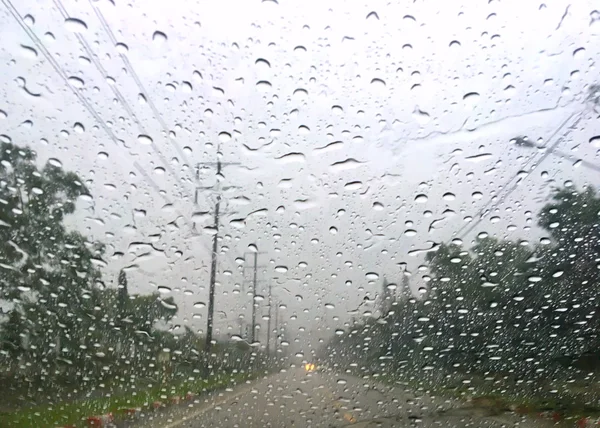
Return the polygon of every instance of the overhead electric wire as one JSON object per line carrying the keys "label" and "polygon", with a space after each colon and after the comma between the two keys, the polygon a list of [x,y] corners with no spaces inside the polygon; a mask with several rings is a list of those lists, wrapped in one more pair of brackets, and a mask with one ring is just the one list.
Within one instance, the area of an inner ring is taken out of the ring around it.
{"label": "overhead electric wire", "polygon": [[[115,145],[123,150],[124,147],[123,142],[119,140],[96,111],[93,107],[83,95],[69,83],[68,77],[64,71],[34,32],[24,23],[23,19],[10,0],[1,0],[13,17],[52,66],[65,84],[78,99],[82,103]],[[142,174],[149,183],[148,184],[169,204],[173,204],[163,193],[158,186],[150,177],[135,159],[133,164],[140,174]],[[185,218],[180,212],[176,211],[176,213]],[[186,222],[190,223],[186,218]]]}
{"label": "overhead electric wire", "polygon": [[[121,59],[140,90],[140,93],[144,96],[154,115],[166,134],[168,135],[169,131],[168,127],[144,86],[141,80],[135,71],[127,56],[119,52],[118,53]],[[99,9],[94,5],[92,0],[88,0],[90,5],[94,11],[97,17],[112,43],[116,45],[118,42],[113,33],[108,23]],[[169,140],[178,152],[184,161],[189,165],[191,165],[185,154],[177,144],[170,140]],[[228,253],[226,257],[234,267],[238,265],[231,260],[231,257]],[[205,247],[210,255],[212,251]]]}
{"label": "overhead electric wire", "polygon": [[[489,211],[489,207],[494,204],[492,208],[504,202],[506,199],[522,182],[522,181],[517,180],[510,189],[506,192],[504,194],[496,204],[493,197],[489,199],[487,203],[482,207],[476,215],[479,219],[462,227],[456,234],[462,241],[469,233],[483,221],[483,217],[486,212]],[[576,120],[569,128],[569,132],[560,136],[542,155],[537,162],[538,167],[543,160],[545,160],[564,139],[583,117],[587,110],[579,111],[579,117]],[[578,114],[577,112],[573,112],[566,120],[561,123],[548,139],[550,142],[566,124],[574,117]],[[513,175],[502,187],[503,190],[512,182],[515,177]],[[536,156],[534,154],[525,162],[524,166],[526,166],[532,162]],[[438,253],[436,253],[431,261],[432,262],[437,259]]]}
{"label": "overhead electric wire", "polygon": [[[148,135],[149,134],[135,114],[132,108],[122,95],[118,88],[114,85],[109,85],[111,89],[127,113],[134,121],[137,125],[140,131],[140,134]],[[110,77],[96,57],[90,46],[82,35],[76,32],[75,35],[90,59],[102,76],[105,81],[109,77]],[[159,157],[166,168],[177,180],[181,181],[181,179],[177,173],[173,170],[168,162],[153,141],[151,141],[150,145],[155,153]],[[71,17],[62,3],[61,0],[53,0],[53,1],[65,20],[71,18]]]}
{"label": "overhead electric wire", "polygon": [[[145,88],[126,55],[118,52],[119,55],[143,96],[144,96],[154,115],[168,137],[169,133],[169,129],[148,93]],[[92,0],[89,0],[90,5],[94,11],[102,26],[113,44],[116,45],[118,42],[100,10],[93,4]],[[169,140],[178,153],[189,166],[191,165],[182,149],[173,141]]]}
{"label": "overhead electric wire", "polygon": [[[475,217],[479,217],[477,220],[462,227],[456,234],[461,240],[483,221],[485,213],[504,202],[509,195],[526,179],[527,176],[522,180],[517,179],[510,189],[503,194],[497,202],[492,196],[488,201],[479,211]],[[579,116],[569,128],[569,132],[562,135],[539,157],[536,163],[539,166],[564,139],[579,122],[583,118],[585,111],[581,111]],[[578,113],[574,111],[566,120],[561,123],[548,139],[550,142],[566,124],[572,120]],[[504,190],[514,180],[515,176],[511,176],[502,187]],[[524,166],[529,165],[536,157],[534,153],[525,163]]]}

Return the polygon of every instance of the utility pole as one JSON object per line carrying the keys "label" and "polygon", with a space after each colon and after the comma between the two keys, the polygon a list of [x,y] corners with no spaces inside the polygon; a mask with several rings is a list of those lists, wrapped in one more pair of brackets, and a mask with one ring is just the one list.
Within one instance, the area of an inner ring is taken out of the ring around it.
{"label": "utility pole", "polygon": [[[238,165],[239,163],[222,162],[219,158],[216,162],[203,162],[197,164],[196,173],[196,178],[199,182],[200,174],[200,165],[216,166],[216,170],[217,182],[216,186],[204,187],[197,186],[195,192],[195,204],[198,205],[198,193],[200,189],[213,189],[216,187],[217,196],[214,211],[214,222],[213,226],[214,230],[211,253],[211,266],[209,290],[209,295],[207,319],[207,325],[205,349],[207,352],[211,350],[212,344],[214,321],[215,287],[216,280],[217,258],[218,242],[219,220],[221,200],[220,185],[220,178],[222,175],[222,167],[228,165]],[[220,148],[217,154],[219,157]]]}
{"label": "utility pole", "polygon": [[267,357],[271,356],[270,355],[270,338],[272,333],[271,328],[271,315],[272,293],[272,284],[269,284],[268,308],[267,332]]}
{"label": "utility pole", "polygon": [[279,322],[279,315],[278,317],[279,311],[279,303],[275,301],[275,352],[277,352],[279,339],[279,326],[278,328]]}
{"label": "utility pole", "polygon": [[258,253],[254,253],[254,259],[253,282],[253,289],[252,312],[252,326],[251,343],[255,343],[256,327],[256,311],[257,301],[256,303],[257,295],[257,263]]}
{"label": "utility pole", "polygon": [[240,338],[244,338],[244,324],[243,319],[241,316],[238,318],[239,330],[240,328],[239,334]]}
{"label": "utility pole", "polygon": [[[266,344],[267,352],[267,356],[270,356],[270,338],[273,332],[271,328],[272,312],[272,293],[273,285],[269,283],[268,307],[268,321],[267,334],[268,332],[267,341],[267,346]],[[276,305],[275,327],[275,331],[276,335],[275,340],[275,350],[277,350],[277,346],[278,332],[277,330],[278,326],[278,308]],[[273,278],[274,280],[279,278]],[[280,285],[279,281],[277,284]]]}
{"label": "utility pole", "polygon": [[[219,214],[221,197],[220,192],[217,196],[214,215],[214,224],[215,232],[213,236],[211,260],[211,267],[209,291],[209,296],[207,320],[207,329],[205,350],[210,351],[212,344],[212,337],[214,322],[214,300],[216,276],[217,262],[218,231],[219,229]],[[220,162],[217,163],[217,175],[220,175],[221,166]]]}
{"label": "utility pole", "polygon": [[258,283],[261,282],[258,278],[258,268],[263,267],[258,265],[258,254],[266,254],[263,252],[256,251],[249,253],[245,253],[244,258],[246,261],[248,255],[253,254],[253,265],[248,267],[253,269],[252,286],[253,287],[252,294],[252,309],[251,332],[250,343],[255,343],[256,339],[256,310],[258,305],[257,300]]}

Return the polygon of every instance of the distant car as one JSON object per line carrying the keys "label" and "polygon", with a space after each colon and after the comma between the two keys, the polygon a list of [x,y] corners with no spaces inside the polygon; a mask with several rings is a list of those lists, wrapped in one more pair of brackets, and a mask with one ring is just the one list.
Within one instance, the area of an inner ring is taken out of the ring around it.
{"label": "distant car", "polygon": [[316,368],[315,364],[310,363],[306,363],[305,366],[305,370],[308,372],[313,372],[317,369]]}

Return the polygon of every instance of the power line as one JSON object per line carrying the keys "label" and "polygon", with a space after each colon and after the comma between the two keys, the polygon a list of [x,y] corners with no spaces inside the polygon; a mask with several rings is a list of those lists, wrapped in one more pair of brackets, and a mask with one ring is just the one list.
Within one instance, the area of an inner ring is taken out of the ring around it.
{"label": "power line", "polygon": [[[141,134],[149,135],[148,132],[138,118],[129,104],[115,85],[109,85],[111,89],[127,113],[134,121],[137,125]],[[85,39],[81,34],[75,33],[76,37],[82,46],[92,62],[105,80],[109,75],[95,56],[91,48]],[[181,181],[181,179],[177,173],[172,169],[169,163],[162,154],[152,139],[150,145],[167,169],[177,180]],[[61,1],[62,0],[53,0],[57,8],[65,19],[71,18],[70,16]]]}
{"label": "power line", "polygon": [[572,154],[558,150],[554,150],[549,153],[566,160],[575,161],[575,164],[579,164],[586,168],[596,171],[600,172],[600,165],[587,161],[584,159],[578,158]]}
{"label": "power line", "polygon": [[[34,32],[25,24],[22,18],[10,0],[1,0],[4,5],[9,11],[13,17],[52,66],[65,84],[84,106],[116,146],[122,150],[124,149],[124,142],[116,137],[116,136],[106,124],[86,98],[75,88],[68,82],[68,77],[64,71]],[[162,192],[137,161],[134,161],[133,164],[140,174],[142,174],[149,184],[168,204],[173,204]],[[175,212],[185,218],[179,211]]]}
{"label": "power line", "polygon": [[[562,122],[549,138],[548,141],[551,141],[558,133],[575,115],[579,114],[579,116],[574,123],[570,126],[568,131],[557,139],[548,150],[544,152],[537,163],[538,167],[570,133],[584,116],[586,109],[584,110],[578,113],[576,112],[572,113],[566,120]],[[600,104],[600,97],[597,95],[600,88],[596,85],[592,85],[589,89],[586,101],[587,103],[592,102],[591,109],[596,112],[595,107]],[[462,233],[461,239],[462,238],[472,231],[483,219],[481,216],[483,215],[489,205],[493,202],[493,198],[490,198],[484,207],[477,214],[480,218],[474,224],[470,224],[466,232]],[[500,199],[499,203],[502,203],[516,188],[519,184],[518,178],[517,180],[511,189]],[[531,156],[525,164],[526,167],[535,156]],[[513,177],[511,177],[504,186],[503,188],[509,184],[512,181]],[[460,235],[465,226],[456,233]],[[596,169],[595,164],[593,169]]]}
{"label": "power line", "polygon": [[[118,53],[142,94],[144,96],[154,115],[166,134],[169,135],[169,130],[167,125],[149,95],[126,55],[119,52]],[[113,44],[114,46],[118,43],[113,33],[100,10],[89,0],[90,5],[94,11],[102,26]],[[184,161],[189,165],[189,162],[186,155],[176,143],[170,140],[169,141],[177,151]]]}
{"label": "power line", "polygon": [[[496,203],[493,198],[490,198],[486,204],[479,211],[476,216],[480,218],[474,222],[464,226],[456,234],[462,239],[483,221],[483,215],[490,209],[503,203],[506,199],[519,185],[526,177],[522,180],[517,179],[513,185]],[[538,166],[545,160],[554,149],[554,148],[558,146],[583,117],[583,112],[579,112],[579,116],[569,128],[568,132],[560,136],[546,152],[542,154],[537,163]],[[566,120],[562,122],[549,138],[549,141],[553,139],[558,133],[577,113],[573,112]],[[502,188],[506,188],[515,177],[510,177]],[[530,157],[524,166],[527,166],[535,157],[535,155]]]}
{"label": "power line", "polygon": [[[124,149],[124,142],[118,139],[100,116],[83,95],[78,92],[68,81],[68,77],[64,71],[34,32],[24,23],[22,18],[10,0],[2,0],[2,2],[9,11],[13,17],[53,67],[64,83],[84,106],[117,147],[122,150]],[[211,263],[211,299],[209,302],[210,327],[207,332],[207,343],[212,342],[212,317],[214,309],[214,287],[216,271],[216,249],[215,247],[217,236],[216,233],[213,242],[213,249],[211,256],[215,263]],[[133,163],[135,168],[152,188],[167,204],[172,205],[170,200],[135,159]],[[141,124],[118,90],[112,88],[116,96],[122,103],[125,109],[136,122],[141,129],[143,129]],[[106,73],[102,67],[94,58],[93,54],[84,39],[78,37],[78,39],[93,60],[102,75],[106,77]],[[179,210],[175,210],[176,214],[183,218],[188,226],[193,229],[194,224],[187,219]],[[162,120],[153,103],[152,105],[153,110],[167,133],[166,124]],[[59,2],[57,6],[64,18],[69,16],[66,11]],[[132,75],[134,75],[137,83],[143,89],[142,85],[134,71],[131,69]],[[214,222],[218,225],[218,213]],[[158,148],[153,146],[158,155],[159,153]],[[185,161],[185,156],[177,146],[184,159]],[[125,57],[126,65],[130,65]]]}

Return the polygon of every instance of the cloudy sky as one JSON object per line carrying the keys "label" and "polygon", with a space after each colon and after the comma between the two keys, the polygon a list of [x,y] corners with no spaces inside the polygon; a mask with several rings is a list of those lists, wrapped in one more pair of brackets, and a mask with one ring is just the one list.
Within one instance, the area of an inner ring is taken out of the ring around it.
{"label": "cloudy sky", "polygon": [[[109,284],[126,267],[132,293],[159,291],[175,298],[181,308],[174,326],[188,325],[203,333],[205,326],[215,192],[199,190],[199,204],[193,204],[196,187],[220,186],[223,194],[216,301],[216,327],[220,336],[237,334],[239,316],[250,319],[250,252],[258,248],[260,295],[272,284],[295,349],[304,351],[349,319],[362,301],[376,298],[383,278],[399,283],[406,264],[414,290],[425,285],[428,272],[421,267],[424,251],[436,243],[460,237],[467,245],[480,232],[535,244],[542,234],[535,227],[535,215],[554,186],[599,184],[600,174],[577,160],[600,165],[597,115],[585,101],[589,85],[598,82],[600,14],[589,1],[461,1],[368,2],[320,1],[138,1],[1,1],[0,14],[1,62],[0,135],[37,150],[42,162],[52,158],[84,178],[94,197],[81,202],[69,225],[108,245],[105,272]],[[225,167],[219,181],[209,164],[196,175],[196,164],[218,159],[236,164]],[[526,135],[542,150],[519,148],[509,142],[515,136]],[[545,157],[543,147],[554,146],[566,159],[555,153]],[[363,304],[357,313],[374,310]]]}

